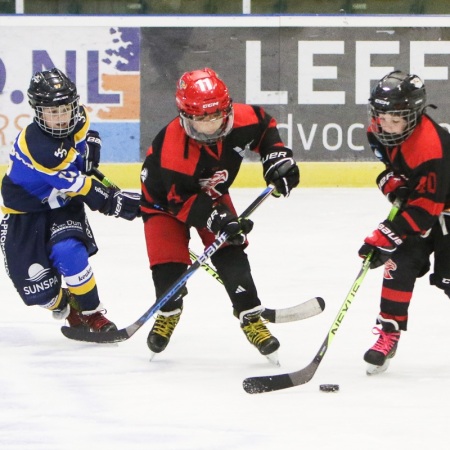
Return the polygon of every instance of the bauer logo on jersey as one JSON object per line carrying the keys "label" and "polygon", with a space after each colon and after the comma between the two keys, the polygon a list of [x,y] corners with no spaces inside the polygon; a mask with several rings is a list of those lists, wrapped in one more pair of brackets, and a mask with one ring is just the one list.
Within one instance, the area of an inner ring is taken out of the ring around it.
{"label": "bauer logo on jersey", "polygon": [[199,183],[201,187],[202,191],[209,195],[214,200],[220,197],[223,193],[216,189],[218,185],[223,183],[228,180],[228,171],[226,170],[216,171],[210,178],[203,179],[199,179]]}

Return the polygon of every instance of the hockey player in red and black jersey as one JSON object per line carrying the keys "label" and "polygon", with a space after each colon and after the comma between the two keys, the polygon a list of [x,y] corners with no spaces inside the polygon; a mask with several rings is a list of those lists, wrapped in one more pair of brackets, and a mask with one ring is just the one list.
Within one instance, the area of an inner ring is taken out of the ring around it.
{"label": "hockey player in red and black jersey", "polygon": [[433,272],[430,276],[430,283],[441,289],[450,297],[450,179],[450,134],[433,120],[426,112],[426,91],[424,83],[418,76],[395,70],[382,78],[373,88],[369,102],[369,120],[368,139],[375,154],[387,167],[377,178],[378,187],[389,200],[400,202],[400,211],[392,221],[384,220],[365,240],[358,254],[363,257],[374,251],[370,268],[374,268],[384,264],[384,276],[381,295],[380,312],[376,321],[381,327],[375,327],[373,332],[379,336],[374,346],[365,353],[364,360],[368,363],[367,374],[380,373],[387,369],[391,358],[395,355],[401,332],[407,330],[408,312],[416,279],[423,276],[430,270],[430,256],[434,254]]}
{"label": "hockey player in red and black jersey", "polygon": [[[1,222],[2,238],[2,248],[7,272],[24,303],[29,306],[37,305],[52,311],[54,318],[67,320],[71,327],[82,327],[97,332],[116,330],[116,326],[104,316],[93,272],[88,260],[98,249],[86,216],[84,204],[104,214],[131,220],[139,214],[140,195],[107,188],[90,176],[92,169],[99,165],[101,141],[97,131],[89,130],[90,122],[87,110],[80,104],[75,84],[59,69],[54,68],[48,71],[36,72],[32,78],[28,91],[29,102],[35,113],[34,120],[19,133],[11,149],[9,166],[1,184],[1,191],[3,202],[2,211],[5,215]],[[62,277],[67,287],[62,287]]]}
{"label": "hockey player in red and black jersey", "polygon": [[[205,248],[213,243],[217,234],[226,231],[232,235],[227,243],[211,257],[230,298],[234,311],[248,340],[263,354],[274,360],[280,344],[267,328],[260,316],[263,310],[251,272],[249,262],[244,250],[247,244],[246,235],[251,231],[253,224],[249,219],[239,220],[228,191],[238,173],[245,151],[259,152],[263,165],[263,172],[266,182],[275,185],[275,196],[287,196],[299,182],[299,171],[290,149],[285,147],[278,133],[276,121],[260,107],[243,104],[233,104],[226,85],[213,70],[207,68],[184,73],[177,84],[176,101],[179,115],[159,132],[148,151],[142,169],[142,211],[148,255],[157,297],[162,295],[181,275],[190,263],[188,244],[190,228],[196,228]],[[180,294],[162,306],[147,340],[148,345],[153,354],[164,351],[182,312],[183,298],[187,291],[185,286]]]}

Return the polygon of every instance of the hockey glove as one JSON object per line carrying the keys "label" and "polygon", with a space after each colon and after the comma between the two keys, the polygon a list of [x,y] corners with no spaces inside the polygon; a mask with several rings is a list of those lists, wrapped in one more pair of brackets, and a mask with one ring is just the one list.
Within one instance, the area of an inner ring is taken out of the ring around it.
{"label": "hockey glove", "polygon": [[253,229],[253,222],[249,219],[243,218],[239,218],[233,213],[223,204],[216,205],[207,221],[207,229],[216,235],[225,232],[229,234],[227,242],[233,245],[240,245],[244,244],[247,234]]}
{"label": "hockey glove", "polygon": [[267,184],[273,184],[275,187],[274,196],[278,197],[282,195],[285,197],[289,195],[290,191],[299,184],[300,175],[299,173],[299,169],[295,161],[292,157],[287,157],[277,158],[277,156],[286,154],[286,152],[275,152],[267,156],[263,164],[264,172],[264,178]]}
{"label": "hockey glove", "polygon": [[86,144],[84,156],[84,173],[88,175],[92,175],[92,170],[98,167],[100,162],[100,153],[102,142],[98,132],[97,131],[89,130],[86,136]]}
{"label": "hockey glove", "polygon": [[370,268],[373,269],[385,264],[387,260],[389,260],[394,251],[403,243],[403,239],[393,230],[392,224],[393,223],[387,220],[379,224],[378,229],[372,232],[372,234],[366,237],[363,245],[358,252],[360,257],[365,258],[373,251],[371,259]]}
{"label": "hockey glove", "polygon": [[397,200],[404,201],[408,196],[409,190],[406,184],[406,179],[401,175],[397,175],[392,171],[386,170],[378,175],[376,182],[378,187],[390,202],[393,203]]}
{"label": "hockey glove", "polygon": [[106,215],[123,218],[127,220],[132,220],[141,215],[140,210],[140,194],[108,188],[109,196],[100,212]]}

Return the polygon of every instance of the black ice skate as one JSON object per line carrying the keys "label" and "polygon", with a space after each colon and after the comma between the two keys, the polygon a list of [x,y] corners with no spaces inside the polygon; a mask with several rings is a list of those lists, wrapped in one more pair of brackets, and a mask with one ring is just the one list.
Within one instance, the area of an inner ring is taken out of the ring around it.
{"label": "black ice skate", "polygon": [[395,355],[400,336],[400,332],[398,324],[395,320],[386,319],[381,316],[378,316],[378,321],[383,328],[373,327],[373,334],[379,335],[377,342],[364,354],[364,359],[368,364],[366,371],[367,375],[373,375],[381,373],[387,370],[390,361]]}
{"label": "black ice skate", "polygon": [[239,318],[241,323],[241,327],[249,342],[257,348],[261,354],[267,357],[270,362],[276,365],[279,365],[277,350],[281,346],[277,338],[273,336],[266,326],[267,321],[261,319],[261,313],[263,309],[260,305],[250,310],[244,311],[240,313]]}
{"label": "black ice skate", "polygon": [[162,352],[167,347],[173,332],[179,321],[182,312],[182,308],[178,308],[173,311],[167,312],[160,311],[150,332],[147,339],[147,344],[152,353],[151,359],[153,358],[154,354]]}

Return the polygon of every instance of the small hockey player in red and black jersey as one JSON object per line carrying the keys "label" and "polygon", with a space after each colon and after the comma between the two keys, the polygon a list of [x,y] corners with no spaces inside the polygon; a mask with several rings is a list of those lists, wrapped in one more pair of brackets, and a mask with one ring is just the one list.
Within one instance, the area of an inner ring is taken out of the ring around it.
{"label": "small hockey player in red and black jersey", "polygon": [[450,175],[450,134],[426,114],[426,91],[424,83],[418,76],[395,70],[382,78],[373,88],[369,102],[369,119],[368,140],[376,156],[385,164],[386,168],[377,178],[378,187],[391,202],[397,200],[401,203],[400,211],[392,221],[384,220],[365,240],[359,252],[363,258],[373,251],[371,269],[384,264],[384,276],[381,294],[380,312],[377,321],[381,328],[375,327],[373,332],[379,336],[374,346],[365,353],[364,360],[368,363],[367,374],[375,374],[385,371],[396,351],[401,331],[406,331],[410,303],[416,280],[430,270],[430,256],[434,253],[434,269],[429,282],[441,289],[450,297]]}
{"label": "small hockey player in red and black jersey", "polygon": [[[239,221],[228,190],[238,174],[245,151],[253,151],[260,154],[265,181],[276,186],[275,196],[287,196],[299,182],[299,171],[290,149],[285,147],[278,133],[276,121],[260,107],[243,104],[233,104],[226,85],[212,69],[205,68],[184,73],[177,84],[176,101],[179,115],[159,132],[148,151],[142,169],[142,211],[148,255],[157,297],[162,295],[181,275],[190,263],[188,244],[190,228],[195,228],[206,247],[213,243],[217,234],[226,231],[232,235],[227,243],[212,256],[212,260],[222,280],[242,329],[249,341],[264,355],[275,361],[280,343],[270,332],[261,318],[262,306],[252,277],[248,258],[244,250],[247,244],[246,235],[251,231],[253,224],[249,219]],[[154,355],[165,349],[182,313],[183,297],[187,292],[185,286],[181,293],[167,302],[160,310],[146,343]]]}
{"label": "small hockey player in red and black jersey", "polygon": [[[97,289],[95,278],[88,258],[96,253],[98,249],[85,212],[85,203],[91,209],[107,215],[132,220],[139,215],[140,194],[105,187],[90,175],[93,169],[99,165],[101,141],[97,132],[89,129],[90,121],[86,108],[80,104],[75,84],[59,68],[35,73],[27,91],[29,102],[35,113],[34,120],[19,133],[10,152],[10,164],[0,186],[3,201],[2,212],[6,215],[1,222],[2,238],[2,249],[7,272],[24,303],[29,306],[37,305],[52,311],[54,318],[66,319],[71,327],[83,327],[95,332],[116,331],[116,326],[104,316]],[[62,278],[67,286],[62,288]]]}

